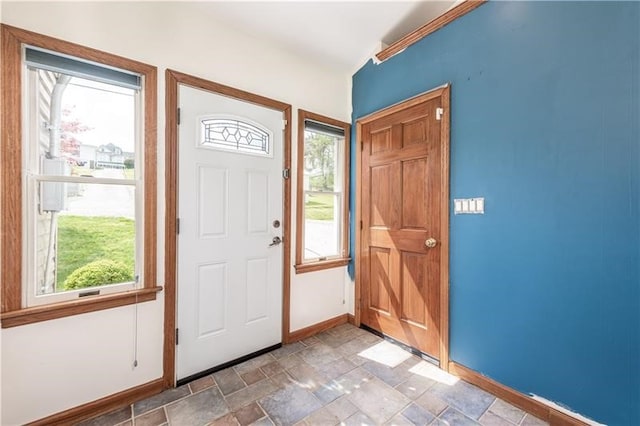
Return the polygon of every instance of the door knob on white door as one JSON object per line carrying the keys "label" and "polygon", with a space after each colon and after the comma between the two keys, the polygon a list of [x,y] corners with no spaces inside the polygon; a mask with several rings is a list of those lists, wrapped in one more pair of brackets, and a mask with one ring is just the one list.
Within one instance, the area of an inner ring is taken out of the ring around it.
{"label": "door knob on white door", "polygon": [[437,240],[434,238],[427,238],[429,239],[425,240],[425,246],[428,248],[434,248],[437,244]]}
{"label": "door knob on white door", "polygon": [[268,245],[270,246],[268,247],[272,247],[278,245],[282,242],[281,238],[278,236],[277,236],[272,239],[272,243]]}

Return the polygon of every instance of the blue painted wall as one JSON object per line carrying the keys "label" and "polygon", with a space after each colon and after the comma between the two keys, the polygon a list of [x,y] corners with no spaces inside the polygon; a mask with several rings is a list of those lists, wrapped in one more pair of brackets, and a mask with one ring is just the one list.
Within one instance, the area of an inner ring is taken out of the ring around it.
{"label": "blue painted wall", "polygon": [[485,196],[485,216],[451,216],[451,359],[525,393],[534,393],[567,406],[598,421],[613,424],[640,425],[640,301],[639,150],[640,3],[490,2],[380,65],[367,64],[353,76],[353,119],[357,118],[447,82],[452,82],[451,198]]}

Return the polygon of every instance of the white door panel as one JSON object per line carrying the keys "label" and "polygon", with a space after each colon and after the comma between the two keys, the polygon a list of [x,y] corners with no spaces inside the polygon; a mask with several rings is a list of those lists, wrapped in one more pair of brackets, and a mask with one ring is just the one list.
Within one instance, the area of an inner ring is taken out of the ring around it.
{"label": "white door panel", "polygon": [[[178,312],[179,344],[177,348],[177,378],[181,379],[281,342],[282,320],[282,245],[269,246],[275,236],[282,237],[282,227],[274,228],[273,220],[283,222],[282,205],[283,123],[282,112],[273,110],[197,89],[179,86],[181,121],[179,128],[179,184],[178,216],[180,220],[180,232],[178,236]],[[242,121],[264,129],[269,139],[269,154],[253,151],[262,145],[249,137],[243,126],[216,127],[214,133],[227,136],[236,132],[241,143],[246,143],[238,150],[230,144],[219,148],[202,146],[202,120],[214,117]]]}

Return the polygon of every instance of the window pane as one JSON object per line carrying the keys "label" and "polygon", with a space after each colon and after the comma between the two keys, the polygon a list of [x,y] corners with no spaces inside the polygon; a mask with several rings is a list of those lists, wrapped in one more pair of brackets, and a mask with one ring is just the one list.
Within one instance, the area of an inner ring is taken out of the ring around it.
{"label": "window pane", "polygon": [[[81,288],[135,281],[136,226],[135,221],[135,187],[127,185],[82,184],[54,182],[41,182],[39,191],[40,207],[36,215],[37,287],[36,293],[40,295],[74,290]],[[44,199],[49,199],[49,204],[44,205]]]}
{"label": "window pane", "polygon": [[344,142],[344,138],[319,132],[305,130],[305,137],[304,166],[304,189],[308,191],[338,192],[342,192],[342,181],[340,173],[342,169],[340,162],[339,148]]}
{"label": "window pane", "polygon": [[[136,90],[37,69],[37,89],[38,107],[35,113],[38,120],[38,141],[37,156],[41,159],[63,159],[70,165],[65,175],[106,177],[111,178],[134,178],[136,130]],[[40,160],[39,173],[54,174],[51,170],[44,170]],[[119,170],[123,173],[96,173],[101,170]]]}
{"label": "window pane", "polygon": [[340,242],[341,228],[341,220],[340,216],[341,206],[341,194],[335,193],[305,192],[305,201],[304,210],[305,214],[304,247],[304,259],[317,259],[327,257],[339,256],[341,253]]}

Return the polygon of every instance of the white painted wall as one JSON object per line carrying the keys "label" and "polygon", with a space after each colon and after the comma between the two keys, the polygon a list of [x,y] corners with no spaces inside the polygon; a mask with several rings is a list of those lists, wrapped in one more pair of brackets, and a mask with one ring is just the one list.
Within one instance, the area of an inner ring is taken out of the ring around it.
{"label": "white painted wall", "polygon": [[[60,38],[158,66],[158,243],[158,268],[159,284],[163,285],[164,249],[164,69],[170,68],[293,104],[293,159],[296,154],[297,107],[349,122],[349,76],[307,58],[292,55],[262,40],[248,36],[205,15],[197,3],[113,2],[3,2],[1,19],[4,23]],[[32,421],[161,377],[162,371],[163,299],[162,292],[157,300],[139,305],[138,368],[132,369],[134,308],[129,306],[0,331],[1,347],[2,425],[12,425]],[[344,268],[298,275],[292,269],[291,310],[291,330],[296,330],[352,310],[352,286]]]}

